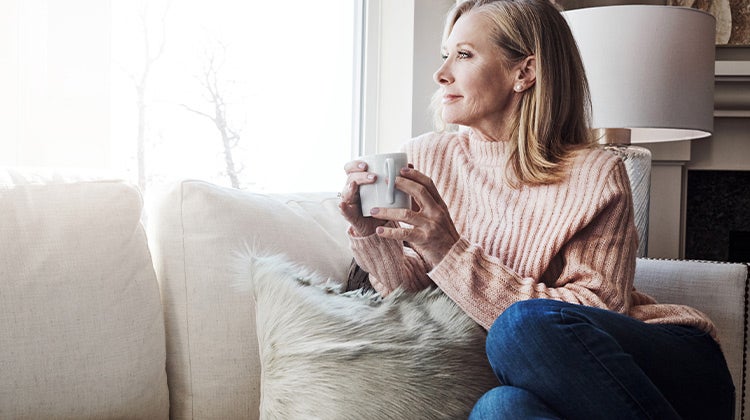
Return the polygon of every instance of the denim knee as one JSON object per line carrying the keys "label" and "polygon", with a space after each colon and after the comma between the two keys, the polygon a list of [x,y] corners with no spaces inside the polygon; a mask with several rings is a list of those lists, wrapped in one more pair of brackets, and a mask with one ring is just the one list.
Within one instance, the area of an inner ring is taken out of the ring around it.
{"label": "denim knee", "polygon": [[499,379],[503,382],[502,372],[503,368],[500,364],[517,367],[529,363],[537,357],[543,357],[551,350],[543,343],[548,343],[556,333],[555,325],[558,325],[561,321],[560,311],[566,304],[562,302],[545,299],[532,299],[515,303],[503,312],[495,321],[488,332],[486,344],[486,349],[489,360]]}
{"label": "denim knee", "polygon": [[508,386],[500,386],[492,389],[483,395],[474,406],[469,418],[469,420],[485,420],[526,418],[543,419],[559,419],[560,417],[551,410],[542,400],[530,393],[521,389]]}
{"label": "denim knee", "polygon": [[469,420],[487,420],[507,418],[512,418],[511,407],[508,407],[503,396],[505,387],[496,387],[485,393],[475,404],[470,415]]}

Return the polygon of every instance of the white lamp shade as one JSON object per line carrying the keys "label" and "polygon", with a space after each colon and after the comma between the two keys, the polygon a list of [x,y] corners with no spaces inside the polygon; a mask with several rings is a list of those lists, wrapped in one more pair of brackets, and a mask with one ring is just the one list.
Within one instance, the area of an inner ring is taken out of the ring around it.
{"label": "white lamp shade", "polygon": [[631,143],[694,139],[709,136],[713,129],[715,38],[715,19],[710,14],[690,8],[663,6],[626,5],[584,8],[564,12],[580,51],[591,90],[593,114],[592,128],[631,128]]}

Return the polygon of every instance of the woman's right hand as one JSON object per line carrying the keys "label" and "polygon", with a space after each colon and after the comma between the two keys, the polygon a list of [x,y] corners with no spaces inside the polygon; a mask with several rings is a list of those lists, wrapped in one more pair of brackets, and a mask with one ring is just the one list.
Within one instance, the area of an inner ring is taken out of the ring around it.
{"label": "woman's right hand", "polygon": [[367,163],[355,160],[347,163],[344,168],[347,175],[347,182],[341,194],[341,200],[339,204],[339,208],[343,216],[350,224],[355,235],[360,236],[368,236],[374,234],[377,227],[384,225],[387,221],[362,216],[360,203],[359,186],[365,184],[373,184],[376,180],[376,175],[367,172]]}

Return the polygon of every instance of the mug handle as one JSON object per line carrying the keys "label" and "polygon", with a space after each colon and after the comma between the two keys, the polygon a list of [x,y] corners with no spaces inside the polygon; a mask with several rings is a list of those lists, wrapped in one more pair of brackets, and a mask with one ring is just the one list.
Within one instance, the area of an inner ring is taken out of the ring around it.
{"label": "mug handle", "polygon": [[393,158],[387,158],[384,163],[385,171],[388,177],[387,194],[387,200],[389,204],[395,204],[395,182],[396,172],[395,163]]}

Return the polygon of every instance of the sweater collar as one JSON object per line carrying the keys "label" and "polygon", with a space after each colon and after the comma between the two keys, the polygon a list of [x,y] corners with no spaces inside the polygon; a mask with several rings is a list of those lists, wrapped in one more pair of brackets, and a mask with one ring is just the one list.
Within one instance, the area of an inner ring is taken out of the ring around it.
{"label": "sweater collar", "polygon": [[474,164],[478,166],[501,167],[505,165],[506,153],[509,148],[507,141],[488,141],[475,134],[472,129],[465,133],[467,139],[468,147],[468,151]]}

